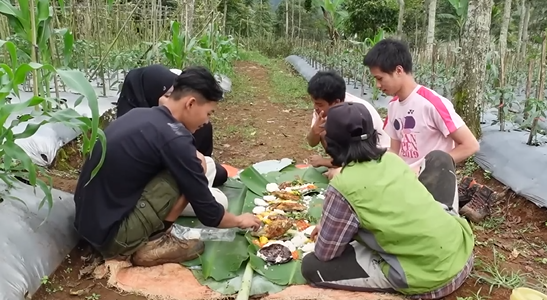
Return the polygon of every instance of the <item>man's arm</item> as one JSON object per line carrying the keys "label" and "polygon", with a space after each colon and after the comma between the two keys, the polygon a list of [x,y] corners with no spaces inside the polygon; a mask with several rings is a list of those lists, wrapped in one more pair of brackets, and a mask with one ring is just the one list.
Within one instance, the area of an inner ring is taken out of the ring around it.
{"label": "man's arm", "polygon": [[340,193],[330,185],[325,194],[324,207],[323,209],[321,226],[319,231],[314,253],[320,261],[328,261],[340,256],[344,250],[352,240],[357,233],[359,228],[359,223],[358,219],[348,203]]}
{"label": "man's arm", "polygon": [[170,141],[161,148],[162,159],[170,172],[173,176],[178,186],[180,192],[192,206],[197,218],[203,225],[211,227],[227,228],[238,227],[240,223],[239,217],[225,211],[223,206],[217,202],[209,190],[206,177],[200,160],[196,154],[196,149],[193,144],[192,135],[186,135],[178,136]]}
{"label": "man's arm", "polygon": [[390,137],[390,146],[388,150],[389,151],[398,155],[400,154],[400,150],[401,142],[397,136],[397,133],[394,127],[392,122],[390,122],[390,118],[389,116],[392,109],[390,104],[388,108],[388,115],[384,121],[383,131]]}
{"label": "man's arm", "polygon": [[459,115],[455,111],[451,104],[440,103],[440,104],[434,106],[434,111],[432,111],[432,117],[435,125],[440,132],[446,137],[450,137],[455,143],[455,148],[451,151],[449,153],[452,157],[455,163],[459,163],[465,160],[477,152],[478,152],[480,147],[478,141]]}
{"label": "man's arm", "polygon": [[400,140],[398,140],[391,138],[390,146],[389,151],[396,154],[397,155],[399,155],[400,151],[400,148],[401,144]]}
{"label": "man's arm", "polygon": [[464,161],[479,151],[480,147],[479,143],[473,134],[467,126],[463,125],[449,135],[454,141],[456,145],[454,149],[448,153],[453,157],[455,164]]}
{"label": "man's arm", "polygon": [[313,126],[308,133],[306,137],[308,143],[310,147],[314,147],[318,145],[321,141],[321,139],[320,135],[315,133],[314,130]]}

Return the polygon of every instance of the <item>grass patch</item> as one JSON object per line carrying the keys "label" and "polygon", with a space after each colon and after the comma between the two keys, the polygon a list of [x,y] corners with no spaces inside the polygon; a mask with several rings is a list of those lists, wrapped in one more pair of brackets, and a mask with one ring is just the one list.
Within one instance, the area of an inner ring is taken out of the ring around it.
{"label": "grass patch", "polygon": [[254,51],[242,53],[241,57],[245,60],[252,61],[264,67],[268,70],[270,88],[272,93],[270,99],[273,103],[277,103],[285,105],[291,108],[304,109],[311,109],[313,105],[312,104],[307,93],[307,81],[293,70],[291,66],[282,59],[270,59],[259,53]]}
{"label": "grass patch", "polygon": [[493,260],[490,264],[477,260],[475,263],[475,267],[476,273],[472,275],[474,277],[490,286],[489,294],[495,288],[500,288],[513,289],[525,286],[527,274],[522,273],[519,271],[511,271],[502,267],[501,263],[506,258],[493,247]]}
{"label": "grass patch", "polygon": [[237,73],[231,78],[232,82],[232,91],[226,94],[225,101],[230,104],[238,103],[247,103],[256,97],[256,92],[252,85],[250,84],[251,80],[248,76],[240,73],[238,75]]}

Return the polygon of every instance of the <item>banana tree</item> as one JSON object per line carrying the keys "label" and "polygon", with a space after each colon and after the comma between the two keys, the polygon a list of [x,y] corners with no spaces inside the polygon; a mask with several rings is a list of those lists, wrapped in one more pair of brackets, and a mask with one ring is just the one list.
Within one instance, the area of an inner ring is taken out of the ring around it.
{"label": "banana tree", "polygon": [[343,5],[346,0],[315,0],[313,4],[321,9],[324,19],[325,19],[328,32],[332,44],[335,44],[340,38],[340,32],[343,27],[343,23],[348,17],[348,12],[343,9]]}
{"label": "banana tree", "polygon": [[[99,128],[98,98],[92,86],[81,72],[72,70],[65,70],[55,69],[52,65],[35,63],[18,64],[17,51],[15,44],[8,41],[0,40],[0,48],[4,48],[9,55],[9,65],[5,63],[0,63],[0,155],[2,162],[0,169],[0,180],[4,182],[8,188],[0,192],[0,197],[24,201],[20,199],[13,198],[9,193],[11,187],[21,178],[32,186],[41,188],[45,195],[40,204],[40,208],[46,204],[50,209],[53,205],[53,199],[51,193],[51,178],[48,183],[37,178],[38,171],[43,171],[41,167],[36,166],[26,152],[18,145],[17,140],[30,137],[35,134],[42,125],[52,122],[60,122],[83,133],[83,143],[81,151],[85,155],[91,152],[97,139],[102,143],[102,156],[99,163],[92,172],[92,177],[97,173],[104,160],[106,145],[105,133]],[[86,98],[91,111],[92,119],[82,116],[72,108],[50,112],[43,110],[34,111],[30,108],[46,103],[52,100],[42,96],[34,96],[26,100],[21,98],[19,91],[19,86],[24,83],[29,72],[43,70],[57,74],[69,88],[82,95],[76,106]],[[23,130],[15,129],[23,123],[27,123]],[[9,101],[11,94],[19,99]]]}
{"label": "banana tree", "polygon": [[463,32],[465,23],[467,19],[468,8],[469,0],[448,0],[454,10],[454,14],[438,14],[439,18],[449,19],[454,22],[458,30],[458,39],[459,45],[461,48],[462,42]]}

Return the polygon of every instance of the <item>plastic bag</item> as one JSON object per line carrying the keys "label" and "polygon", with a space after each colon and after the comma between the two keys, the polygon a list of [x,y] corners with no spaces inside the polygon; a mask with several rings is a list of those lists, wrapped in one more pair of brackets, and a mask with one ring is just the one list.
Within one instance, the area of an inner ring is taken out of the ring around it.
{"label": "plastic bag", "polygon": [[174,224],[172,230],[172,234],[176,237],[183,240],[196,239],[203,241],[225,241],[230,242],[234,240],[236,236],[236,229],[222,229],[210,227],[201,227],[195,228],[185,227],[178,224]]}

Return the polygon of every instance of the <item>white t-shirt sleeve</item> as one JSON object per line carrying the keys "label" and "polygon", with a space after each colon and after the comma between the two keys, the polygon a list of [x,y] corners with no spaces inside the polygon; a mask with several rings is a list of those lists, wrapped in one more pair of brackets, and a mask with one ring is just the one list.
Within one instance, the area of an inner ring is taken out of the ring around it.
{"label": "white t-shirt sleeve", "polygon": [[451,102],[446,99],[440,99],[441,101],[432,102],[430,113],[431,118],[436,128],[446,137],[447,137],[465,124],[462,118],[456,113],[454,108]]}

